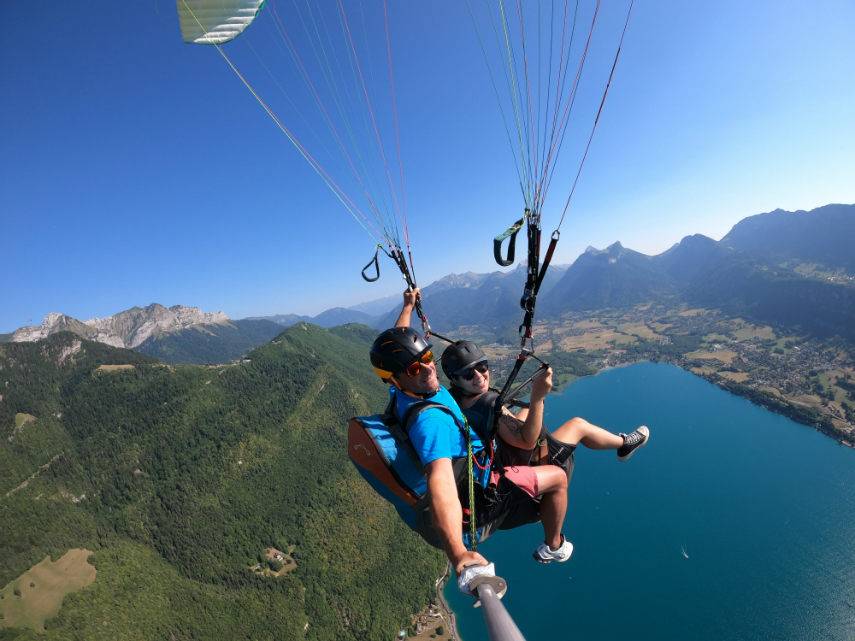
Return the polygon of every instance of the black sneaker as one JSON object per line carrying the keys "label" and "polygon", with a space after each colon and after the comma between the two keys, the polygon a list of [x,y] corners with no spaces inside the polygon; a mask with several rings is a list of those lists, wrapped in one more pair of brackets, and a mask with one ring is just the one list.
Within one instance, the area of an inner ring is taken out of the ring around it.
{"label": "black sneaker", "polygon": [[620,461],[626,461],[632,456],[634,452],[646,444],[649,438],[649,430],[647,426],[641,426],[636,430],[629,434],[620,434],[624,440],[624,445],[617,449],[617,456]]}

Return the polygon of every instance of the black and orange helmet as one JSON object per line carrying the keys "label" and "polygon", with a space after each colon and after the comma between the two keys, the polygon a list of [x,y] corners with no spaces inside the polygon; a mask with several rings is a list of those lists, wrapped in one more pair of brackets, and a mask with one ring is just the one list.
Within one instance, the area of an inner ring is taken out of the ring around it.
{"label": "black and orange helmet", "polygon": [[413,363],[420,359],[424,354],[431,350],[431,345],[415,331],[408,327],[395,327],[382,332],[374,342],[370,351],[371,363],[381,380],[388,383],[391,376],[402,372]]}

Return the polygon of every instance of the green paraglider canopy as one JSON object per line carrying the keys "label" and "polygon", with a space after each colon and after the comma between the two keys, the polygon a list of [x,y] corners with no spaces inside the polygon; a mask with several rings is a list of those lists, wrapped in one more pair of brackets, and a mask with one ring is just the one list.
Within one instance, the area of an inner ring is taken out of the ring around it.
{"label": "green paraglider canopy", "polygon": [[184,42],[199,44],[220,44],[230,41],[242,33],[251,23],[264,3],[264,0],[176,0],[182,35]]}

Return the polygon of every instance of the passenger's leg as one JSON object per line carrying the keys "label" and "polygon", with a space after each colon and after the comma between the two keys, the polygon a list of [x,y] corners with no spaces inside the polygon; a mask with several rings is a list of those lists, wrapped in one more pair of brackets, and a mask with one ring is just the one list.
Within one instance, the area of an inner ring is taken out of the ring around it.
{"label": "passenger's leg", "polygon": [[538,490],[541,495],[541,503],[540,512],[546,543],[554,548],[560,546],[562,541],[561,536],[562,528],[567,508],[567,497],[568,483],[566,473],[562,468],[552,465],[534,466],[538,481]]}
{"label": "passenger's leg", "polygon": [[552,435],[560,441],[571,444],[580,444],[588,448],[597,450],[616,449],[624,445],[624,438],[595,425],[580,417],[576,417],[562,424]]}

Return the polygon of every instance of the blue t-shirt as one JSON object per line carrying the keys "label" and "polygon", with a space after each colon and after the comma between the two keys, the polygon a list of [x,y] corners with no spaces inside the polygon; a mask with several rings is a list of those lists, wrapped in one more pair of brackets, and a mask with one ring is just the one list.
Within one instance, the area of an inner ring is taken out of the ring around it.
{"label": "blue t-shirt", "polygon": [[[424,465],[441,458],[464,458],[468,456],[466,437],[458,425],[447,412],[437,408],[430,408],[419,413],[409,430],[410,440]],[[466,425],[463,415],[458,405],[446,388],[441,386],[435,395],[425,399],[409,396],[392,386],[390,391],[395,397],[399,420],[411,404],[423,400],[437,403],[448,407],[457,418],[461,425]],[[476,454],[484,449],[483,443],[472,429],[468,428],[471,436],[472,450]],[[475,467],[475,481],[485,487],[489,476],[489,469],[483,471]]]}

